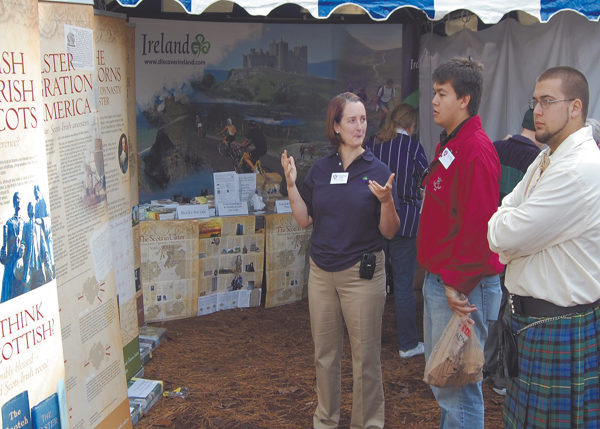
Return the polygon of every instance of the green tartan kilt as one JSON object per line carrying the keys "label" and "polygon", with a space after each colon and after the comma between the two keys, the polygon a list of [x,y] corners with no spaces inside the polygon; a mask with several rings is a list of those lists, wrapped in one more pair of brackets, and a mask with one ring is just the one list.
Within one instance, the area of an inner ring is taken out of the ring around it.
{"label": "green tartan kilt", "polygon": [[[520,429],[525,428],[600,428],[600,368],[599,364],[600,340],[600,305],[592,309],[565,318],[539,324],[524,331],[517,337],[519,356],[519,376],[508,380],[507,393],[504,404],[503,419],[506,428]],[[518,317],[513,314],[511,321],[513,332],[541,318],[529,317]]]}

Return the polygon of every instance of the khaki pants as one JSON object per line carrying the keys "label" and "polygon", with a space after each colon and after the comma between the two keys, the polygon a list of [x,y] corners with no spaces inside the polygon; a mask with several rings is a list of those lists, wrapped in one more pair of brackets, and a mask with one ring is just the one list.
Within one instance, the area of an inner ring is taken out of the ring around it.
{"label": "khaki pants", "polygon": [[341,391],[341,360],[345,321],[351,345],[353,373],[353,390],[351,428],[384,428],[384,397],[380,358],[382,319],[386,295],[385,280],[384,253],[381,251],[377,253],[376,272],[372,280],[359,279],[359,268],[360,262],[345,270],[337,272],[328,272],[319,268],[311,259],[308,290],[309,307],[312,333],[315,349],[315,358],[318,404],[313,417],[314,428],[334,428],[338,426],[340,415]]}

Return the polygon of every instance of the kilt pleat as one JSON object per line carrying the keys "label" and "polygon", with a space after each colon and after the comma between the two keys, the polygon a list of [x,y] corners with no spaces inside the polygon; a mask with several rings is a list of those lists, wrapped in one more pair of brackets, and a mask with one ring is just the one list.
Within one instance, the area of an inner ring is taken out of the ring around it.
{"label": "kilt pleat", "polygon": [[[599,365],[600,341],[600,306],[562,319],[545,322],[524,331],[517,337],[519,353],[519,376],[508,380],[503,416],[505,427],[517,429],[530,428],[583,428],[587,429],[600,428],[600,369]],[[518,317],[513,315],[511,322],[514,332],[527,325],[541,319],[532,317]]]}

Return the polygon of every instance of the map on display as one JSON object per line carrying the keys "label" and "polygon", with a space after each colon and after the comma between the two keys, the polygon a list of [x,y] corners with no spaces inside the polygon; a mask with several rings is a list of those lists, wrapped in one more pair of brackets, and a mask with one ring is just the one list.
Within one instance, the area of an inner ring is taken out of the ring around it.
{"label": "map on display", "polygon": [[197,312],[198,256],[198,222],[164,221],[160,222],[142,222],[140,236],[142,261],[141,272],[145,313],[145,317],[148,322],[181,318],[195,316]]}
{"label": "map on display", "polygon": [[266,296],[265,307],[272,307],[286,304],[301,300],[307,296],[309,246],[312,228],[302,229],[297,223],[291,214],[275,214],[266,216]]}

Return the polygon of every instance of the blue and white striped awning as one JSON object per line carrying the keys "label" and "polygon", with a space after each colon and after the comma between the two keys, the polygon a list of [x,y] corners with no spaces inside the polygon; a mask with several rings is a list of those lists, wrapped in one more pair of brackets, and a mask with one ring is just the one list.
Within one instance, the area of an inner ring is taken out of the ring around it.
{"label": "blue and white striped awning", "polygon": [[[523,11],[536,18],[541,22],[546,22],[554,15],[563,10],[572,10],[586,17],[590,20],[598,21],[600,14],[600,1],[596,0],[506,0],[502,1],[484,0],[356,0],[349,1],[338,0],[236,0],[235,3],[246,10],[251,15],[266,16],[274,9],[286,3],[294,3],[305,9],[315,18],[326,19],[341,6],[348,5],[354,5],[363,9],[374,20],[380,21],[385,20],[397,9],[408,7],[424,11],[430,20],[441,20],[449,13],[459,9],[466,9],[477,15],[485,23],[490,24],[498,22],[506,13],[513,11]],[[217,1],[214,0],[176,0],[189,14],[200,14]],[[135,7],[144,0],[116,0],[121,6]]]}

